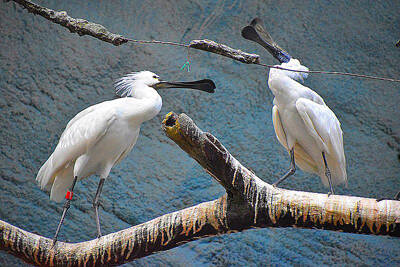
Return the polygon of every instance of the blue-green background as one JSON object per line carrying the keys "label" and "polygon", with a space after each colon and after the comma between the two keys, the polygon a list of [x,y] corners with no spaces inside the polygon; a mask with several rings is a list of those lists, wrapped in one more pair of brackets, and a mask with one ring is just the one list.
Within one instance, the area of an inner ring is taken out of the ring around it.
{"label": "blue-green background", "polygon": [[[272,95],[267,87],[266,70],[259,66],[243,64],[217,55],[195,50],[191,51],[191,72],[180,71],[188,56],[186,49],[172,46],[127,44],[117,47],[90,37],[81,37],[41,17],[30,14],[14,3],[1,1],[0,6],[0,137],[0,218],[19,227],[49,237],[53,236],[63,205],[50,202],[46,193],[41,191],[35,183],[35,174],[53,150],[66,124],[76,113],[89,106],[114,97],[112,82],[126,73],[141,70],[150,70],[169,80],[213,78],[218,88],[214,95],[185,90],[162,91],[163,105],[161,113],[153,119],[143,124],[140,137],[132,153],[114,169],[103,187],[101,220],[104,234],[120,230],[170,212],[221,196],[225,191],[190,158],[163,134],[160,126],[164,115],[170,111],[187,113],[204,130],[212,132],[239,160],[267,182],[272,182],[282,174],[289,164],[287,155],[276,139],[271,121]],[[105,25],[109,30],[136,39],[152,39],[187,42],[193,39],[208,38],[246,51],[260,54],[264,63],[277,63],[260,47],[241,38],[240,31],[253,17],[260,16],[278,43],[312,70],[333,70],[400,78],[400,49],[393,46],[400,37],[400,1],[152,1],[59,1],[35,1],[52,9],[67,11],[69,15]],[[317,230],[285,228],[275,229],[270,228],[203,239],[138,260],[127,265],[221,266],[232,265],[365,265],[388,266],[400,265],[400,243],[397,238],[360,235]],[[400,190],[400,84],[339,76],[313,74],[305,82],[323,97],[342,123],[349,181],[349,188],[337,187],[337,193],[369,197],[390,197]],[[60,239],[75,242],[95,238],[96,232],[91,203],[99,178],[92,177],[76,185],[75,200],[60,234]],[[282,185],[287,188],[317,192],[327,192],[318,177],[300,172]],[[21,265],[20,261],[0,251],[0,266]]]}

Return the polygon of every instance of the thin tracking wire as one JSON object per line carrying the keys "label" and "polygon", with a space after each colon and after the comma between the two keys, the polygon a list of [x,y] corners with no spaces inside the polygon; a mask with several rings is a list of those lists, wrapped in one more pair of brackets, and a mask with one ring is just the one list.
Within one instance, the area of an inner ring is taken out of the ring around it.
{"label": "thin tracking wire", "polygon": [[[349,73],[333,71],[329,71],[315,70],[317,71],[310,70],[306,71],[302,70],[295,70],[282,67],[273,65],[270,65],[262,63],[253,63],[267,68],[273,68],[285,70],[295,72],[302,72],[307,73],[322,74],[335,75],[348,76],[362,78],[377,80],[387,81],[394,82],[400,82],[400,80],[398,79],[374,76],[361,74]],[[126,39],[130,42],[142,44],[157,44],[170,45],[183,47],[190,48],[190,44],[185,44],[174,42],[167,41],[151,40],[152,41],[146,40],[142,40]]]}
{"label": "thin tracking wire", "polygon": [[296,72],[312,73],[323,74],[331,74],[336,75],[349,76],[363,78],[378,80],[388,81],[395,82],[400,82],[400,80],[391,78],[380,77],[368,75],[359,74],[351,73],[340,72],[332,71],[314,71],[310,70],[308,71],[298,70],[294,70],[278,66],[269,65],[261,63],[256,63],[259,65],[270,68],[274,68],[279,69]]}

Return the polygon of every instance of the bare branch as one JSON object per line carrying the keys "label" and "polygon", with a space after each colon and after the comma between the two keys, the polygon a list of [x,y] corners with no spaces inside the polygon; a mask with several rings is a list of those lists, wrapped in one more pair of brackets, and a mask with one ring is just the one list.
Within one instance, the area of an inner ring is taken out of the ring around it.
{"label": "bare branch", "polygon": [[0,220],[0,250],[4,250],[30,263],[42,266],[55,265],[71,265],[76,266],[91,265],[96,266],[121,264],[160,251],[167,250],[199,238],[254,228],[271,227],[293,227],[316,228],[355,233],[387,235],[400,237],[400,201],[387,200],[378,202],[374,199],[346,196],[321,194],[280,189],[264,182],[238,162],[214,136],[199,129],[187,115],[183,114],[178,116],[170,112],[163,122],[163,128],[166,134],[194,159],[226,189],[227,194],[218,199],[162,216],[145,223],[90,241],[78,243],[67,243],[59,242],[52,249],[50,239],[30,233]]}
{"label": "bare branch", "polygon": [[73,33],[77,33],[81,36],[86,34],[106,42],[111,43],[117,46],[129,42],[147,44],[151,43],[156,44],[165,44],[174,45],[193,48],[221,55],[248,64],[255,64],[259,63],[259,55],[247,53],[213,41],[207,40],[192,40],[189,45],[172,42],[166,42],[154,40],[153,41],[137,40],[130,39],[120,35],[109,32],[104,26],[82,19],[76,19],[67,15],[67,12],[63,11],[56,11],[36,4],[30,1],[24,0],[12,0],[25,8],[30,12],[39,15],[51,21],[69,29]]}
{"label": "bare branch", "polygon": [[[53,22],[61,25],[67,28],[72,32],[76,32],[80,35],[90,35],[103,41],[111,43],[117,46],[128,42],[144,44],[163,44],[197,49],[221,55],[246,64],[254,64],[269,68],[277,68],[284,69],[289,71],[324,74],[339,75],[395,82],[400,82],[398,79],[359,74],[339,72],[335,71],[311,71],[302,71],[284,68],[277,66],[264,64],[260,62],[260,56],[256,54],[247,53],[240,50],[229,47],[229,46],[205,39],[203,40],[193,40],[188,44],[176,43],[178,42],[151,40],[136,40],[124,37],[124,36],[109,32],[105,27],[99,24],[93,23],[83,19],[75,19],[67,15],[65,11],[58,12],[41,6],[26,0],[12,0],[15,2],[26,8],[29,12],[40,15]],[[396,45],[396,46],[400,46],[400,40]]]}
{"label": "bare branch", "polygon": [[259,55],[255,54],[251,54],[244,52],[240,50],[234,49],[223,44],[220,44],[210,40],[204,39],[206,40],[192,40],[189,45],[189,47],[206,51],[222,55],[244,63],[251,64],[256,64],[260,63],[260,59]]}
{"label": "bare branch", "polygon": [[109,32],[105,27],[99,24],[93,23],[83,19],[76,19],[71,17],[67,15],[67,12],[63,11],[55,11],[51,9],[38,5],[30,1],[20,0],[12,0],[25,8],[30,12],[41,16],[53,22],[61,25],[69,29],[73,33],[77,33],[81,36],[85,35],[89,35],[99,39],[103,41],[111,43],[117,46],[122,44],[128,42],[128,39],[120,35]]}

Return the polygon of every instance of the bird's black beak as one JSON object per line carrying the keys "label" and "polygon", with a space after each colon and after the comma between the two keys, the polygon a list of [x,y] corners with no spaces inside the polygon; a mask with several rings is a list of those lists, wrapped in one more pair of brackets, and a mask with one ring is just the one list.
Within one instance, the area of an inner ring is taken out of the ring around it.
{"label": "bird's black beak", "polygon": [[282,63],[288,62],[292,57],[284,50],[277,45],[274,41],[270,35],[263,27],[263,23],[261,19],[256,18],[251,21],[250,25],[243,28],[241,33],[244,38],[255,42],[267,49],[269,53]]}
{"label": "bird's black beak", "polygon": [[214,93],[216,87],[213,81],[209,79],[205,79],[196,81],[188,82],[173,82],[161,81],[153,86],[153,88],[157,89],[172,88],[188,88],[202,91],[210,93]]}

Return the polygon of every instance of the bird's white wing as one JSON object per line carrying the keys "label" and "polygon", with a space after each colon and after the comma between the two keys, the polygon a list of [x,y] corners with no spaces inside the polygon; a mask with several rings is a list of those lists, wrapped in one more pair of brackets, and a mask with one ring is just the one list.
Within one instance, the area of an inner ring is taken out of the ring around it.
{"label": "bird's white wing", "polygon": [[321,151],[328,152],[328,147],[327,145],[330,137],[329,137],[331,118],[330,114],[328,114],[330,110],[326,106],[318,104],[308,99],[303,98],[299,98],[296,102],[296,107],[305,125],[306,129],[316,142]]}
{"label": "bird's white wing", "polygon": [[318,104],[308,99],[300,98],[296,102],[296,107],[305,125],[308,132],[314,139],[322,152],[326,153],[329,168],[331,169],[332,179],[335,185],[336,184],[347,181],[344,150],[343,145],[343,135],[339,121],[333,112],[325,105]]}
{"label": "bird's white wing", "polygon": [[303,97],[308,99],[318,104],[322,105],[326,105],[322,97],[316,93],[316,92],[305,86],[303,86],[305,91],[304,95]]}
{"label": "bird's white wing", "polygon": [[[68,122],[62,135],[66,132],[67,132],[67,129],[72,126],[75,122],[84,117],[88,114],[95,110],[99,109],[99,105],[101,106],[105,104],[103,103],[108,103],[109,101],[105,102],[104,102],[94,105],[93,105],[83,110],[77,114]],[[61,135],[60,140],[62,137]]]}
{"label": "bird's white wing", "polygon": [[286,135],[282,126],[282,125],[279,114],[278,107],[275,105],[274,104],[272,111],[272,116],[273,124],[276,136],[278,140],[281,144],[283,146],[288,150],[289,150],[287,143],[287,140]]}
{"label": "bird's white wing", "polygon": [[[316,173],[318,170],[315,162],[308,154],[303,148],[300,144],[296,143],[294,147],[295,161],[298,166],[303,170],[307,172]],[[281,122],[279,114],[278,108],[275,104],[272,111],[273,116],[272,116],[274,128],[277,138],[281,145],[285,147],[288,152],[289,152],[290,148],[289,150],[287,143],[286,135]]]}
{"label": "bird's white wing", "polygon": [[59,170],[65,167],[70,163],[76,160],[79,156],[83,154],[101,139],[105,134],[116,118],[115,111],[110,102],[112,101],[108,101],[90,107],[79,113],[70,121],[60,138],[59,142],[55,150],[46,162],[40,169],[36,178],[42,188],[48,188],[52,183]]}
{"label": "bird's white wing", "polygon": [[[320,147],[322,151],[329,153],[337,153],[343,150],[339,147],[343,147],[342,132],[339,121],[336,117],[334,113],[325,105],[321,105],[314,102],[308,99],[300,98],[296,101],[296,107],[306,126],[308,132],[317,142]],[[335,145],[334,147],[330,147],[330,145]]]}

